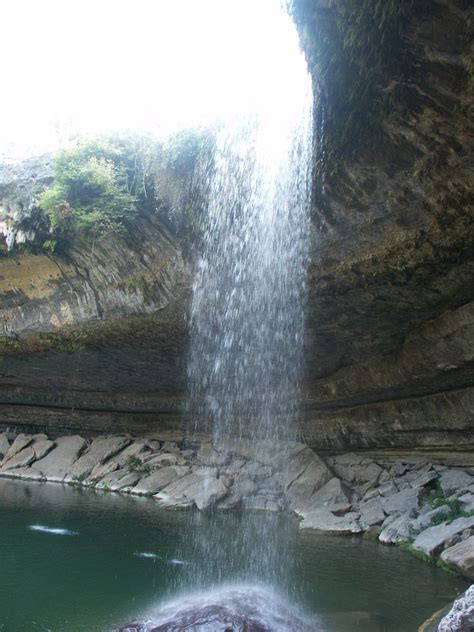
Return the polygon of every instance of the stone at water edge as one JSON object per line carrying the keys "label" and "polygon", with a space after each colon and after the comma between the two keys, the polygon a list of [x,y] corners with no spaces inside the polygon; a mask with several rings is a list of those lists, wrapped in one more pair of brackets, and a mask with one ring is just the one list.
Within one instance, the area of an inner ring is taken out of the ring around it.
{"label": "stone at water edge", "polygon": [[111,491],[120,491],[129,488],[133,488],[140,480],[143,476],[143,474],[138,472],[130,472],[125,469],[117,470],[104,477],[95,487],[99,489],[108,489]]}
{"label": "stone at water edge", "polygon": [[35,462],[34,467],[43,473],[47,480],[56,481],[63,481],[65,477],[69,474],[75,462],[86,445],[86,440],[77,435],[62,437],[56,440],[56,446],[43,458]]}
{"label": "stone at water edge", "polygon": [[474,516],[466,518],[458,518],[449,524],[445,523],[430,527],[417,536],[413,543],[413,548],[424,553],[430,557],[434,557],[452,538],[458,536],[465,530],[474,528]]}
{"label": "stone at water edge", "polygon": [[183,466],[168,466],[160,469],[143,478],[135,485],[131,491],[131,493],[141,495],[151,495],[155,494],[167,486],[174,481],[190,473],[189,467]]}
{"label": "stone at water edge", "polygon": [[441,621],[438,628],[438,632],[472,632],[474,629],[474,584],[459,598],[455,601],[450,611]]}
{"label": "stone at water edge", "polygon": [[10,447],[10,442],[8,437],[6,433],[0,433],[0,464],[4,457],[7,453]]}
{"label": "stone at water edge", "polygon": [[34,441],[32,436],[21,433],[16,437],[5,455],[1,464],[2,466],[6,464],[8,460],[27,447]]}
{"label": "stone at water edge", "polygon": [[324,506],[341,505],[346,505],[348,502],[348,496],[343,488],[339,479],[333,477],[309,498],[305,504],[293,504],[293,509],[296,514],[304,518],[311,511]]}
{"label": "stone at water edge", "polygon": [[4,476],[16,478],[21,480],[44,481],[46,480],[44,474],[33,466],[28,467],[23,467],[17,468],[10,470],[5,471]]}
{"label": "stone at water edge", "polygon": [[291,508],[305,506],[313,494],[326,484],[333,477],[332,474],[326,465],[309,447],[300,451],[295,458],[288,462],[278,476],[284,489]]}
{"label": "stone at water edge", "polygon": [[474,535],[444,550],[441,555],[441,559],[445,564],[461,574],[474,580]]}
{"label": "stone at water edge", "polygon": [[408,512],[389,521],[385,526],[383,525],[378,540],[385,544],[393,544],[403,542],[409,540],[411,536],[411,525],[412,519],[409,512]]}
{"label": "stone at water edge", "polygon": [[84,453],[79,457],[65,477],[64,481],[69,482],[77,480],[83,480],[89,476],[96,465],[103,463],[109,458],[113,456],[122,449],[128,445],[131,441],[128,437],[111,436],[109,437],[99,437],[93,440]]}
{"label": "stone at water edge", "polygon": [[202,487],[201,491],[196,494],[194,498],[194,502],[199,510],[204,510],[211,506],[226,496],[228,492],[228,490],[220,480],[215,478],[206,479],[205,485]]}
{"label": "stone at water edge", "polygon": [[29,466],[36,458],[35,452],[32,446],[29,446],[20,451],[6,461],[6,463],[1,467],[1,471],[3,472],[12,470],[16,468]]}
{"label": "stone at water edge", "polygon": [[55,442],[48,439],[41,439],[43,440],[36,441],[31,445],[35,453],[36,460],[39,460],[46,456],[55,446]]}
{"label": "stone at water edge", "polygon": [[352,534],[362,533],[363,530],[358,521],[359,513],[350,512],[342,516],[336,516],[328,509],[323,507],[309,512],[300,524],[300,529],[312,529],[323,532],[329,533]]}
{"label": "stone at water edge", "polygon": [[163,506],[170,507],[177,507],[190,506],[194,504],[201,510],[206,509],[220,500],[228,494],[228,490],[221,481],[211,474],[206,468],[187,475],[172,483],[160,491],[155,497]]}

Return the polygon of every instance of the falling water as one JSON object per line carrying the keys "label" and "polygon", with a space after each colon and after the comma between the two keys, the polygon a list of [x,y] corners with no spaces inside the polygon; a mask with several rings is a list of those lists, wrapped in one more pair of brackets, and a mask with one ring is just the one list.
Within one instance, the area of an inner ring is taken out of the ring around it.
{"label": "falling water", "polygon": [[[195,437],[204,430],[209,430],[215,447],[249,443],[260,448],[253,452],[256,463],[263,462],[272,440],[285,441],[296,439],[297,404],[302,370],[306,276],[309,242],[309,203],[312,137],[312,91],[305,60],[300,51],[296,32],[289,16],[281,11],[280,26],[284,35],[285,58],[271,50],[253,108],[225,124],[218,134],[212,172],[208,184],[209,193],[202,250],[193,285],[190,356],[188,368],[189,389],[188,432]],[[197,529],[201,534],[194,544],[203,561],[195,576],[195,584],[218,587],[224,581],[263,582],[287,589],[291,552],[282,528],[244,513],[238,519],[234,533],[216,533],[209,518],[196,516],[194,520],[209,520],[209,527]],[[235,542],[232,556],[224,542],[230,538]]]}
{"label": "falling water", "polygon": [[210,191],[202,254],[198,264],[193,287],[190,358],[188,368],[190,421],[195,431],[210,426],[214,440],[220,442],[230,437],[244,439],[295,438],[294,420],[302,367],[306,270],[309,229],[309,189],[312,136],[312,91],[305,61],[299,49],[295,30],[288,15],[281,14],[293,36],[292,50],[286,49],[286,64],[279,69],[269,68],[255,110],[228,123],[218,136],[214,166],[209,185]]}

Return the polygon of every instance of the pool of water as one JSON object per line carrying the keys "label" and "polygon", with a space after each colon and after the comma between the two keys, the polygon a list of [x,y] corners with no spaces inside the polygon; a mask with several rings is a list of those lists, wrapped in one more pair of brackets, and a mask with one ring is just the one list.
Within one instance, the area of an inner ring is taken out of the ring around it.
{"label": "pool of water", "polygon": [[[298,530],[296,521],[288,517],[256,513],[251,517],[252,550],[240,537],[240,514],[224,513],[212,515],[160,510],[152,500],[57,485],[0,480],[0,629],[4,632],[49,631],[53,632],[104,631],[151,611],[161,602],[183,592],[205,589],[199,568],[206,567],[206,581],[217,586],[230,582],[258,582],[276,587],[308,612],[319,615],[332,632],[382,631],[393,632],[415,632],[420,623],[467,587],[466,582],[420,561],[398,549],[356,538],[328,537]],[[286,576],[250,577],[252,566],[248,558],[258,547],[259,534],[267,538],[269,532],[275,532],[275,547],[290,548],[292,564]]]}

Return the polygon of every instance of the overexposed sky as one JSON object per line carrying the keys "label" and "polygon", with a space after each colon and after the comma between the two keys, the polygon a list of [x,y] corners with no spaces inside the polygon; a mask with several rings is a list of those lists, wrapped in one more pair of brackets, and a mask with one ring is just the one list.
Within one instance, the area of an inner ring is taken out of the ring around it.
{"label": "overexposed sky", "polygon": [[285,76],[291,91],[291,72],[288,67],[298,50],[298,39],[291,20],[280,8],[280,0],[2,0],[0,5],[2,78],[2,93],[0,97],[0,156],[38,153],[57,146],[58,141],[73,133],[92,133],[123,129],[139,129],[164,134],[182,127],[208,123],[214,119],[253,109],[258,101],[270,102],[268,92],[275,88],[275,77]]}

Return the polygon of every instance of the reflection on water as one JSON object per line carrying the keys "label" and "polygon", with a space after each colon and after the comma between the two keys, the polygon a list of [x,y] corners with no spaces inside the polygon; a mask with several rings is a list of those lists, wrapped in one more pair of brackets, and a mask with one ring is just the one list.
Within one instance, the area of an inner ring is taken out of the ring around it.
{"label": "reflection on water", "polygon": [[[205,562],[213,567],[213,580],[216,585],[235,581],[236,576],[246,583],[248,564],[243,550],[240,569],[230,551],[239,546],[241,516],[230,513],[212,515],[160,510],[152,500],[59,485],[0,480],[0,630],[7,631],[98,632],[118,626],[157,609],[160,602],[175,598],[179,587],[187,593],[203,588],[195,583],[193,566]],[[396,548],[352,538],[327,537],[299,531],[293,519],[256,513],[252,517],[253,534],[265,533],[267,524],[279,535],[278,546],[289,550],[293,559],[293,575],[287,578],[259,577],[256,582],[275,584],[286,593],[288,587],[277,583],[285,580],[293,586],[294,601],[318,616],[335,632],[381,632],[413,632],[421,622],[466,587],[466,583],[418,560]],[[221,533],[220,540],[213,548],[211,540],[205,548],[210,560],[202,560],[203,551],[195,546],[197,529],[201,534]],[[76,532],[75,537],[62,537],[29,529],[32,524]],[[157,557],[137,557],[137,553],[152,554]]]}

